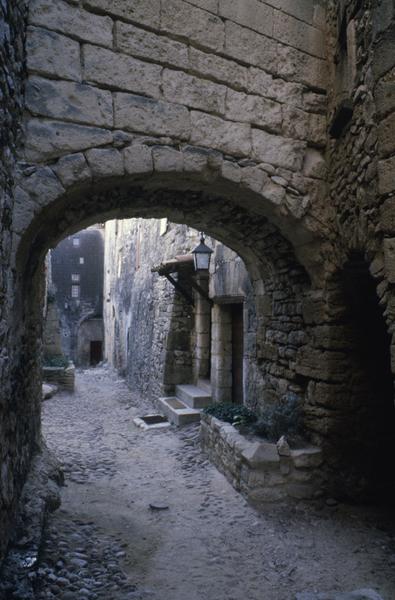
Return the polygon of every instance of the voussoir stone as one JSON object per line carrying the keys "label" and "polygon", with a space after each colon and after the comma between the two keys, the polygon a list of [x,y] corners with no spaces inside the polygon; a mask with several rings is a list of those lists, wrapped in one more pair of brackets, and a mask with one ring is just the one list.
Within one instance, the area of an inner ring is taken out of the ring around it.
{"label": "voussoir stone", "polygon": [[50,80],[32,76],[28,81],[26,89],[26,106],[33,114],[57,119],[107,127],[112,127],[113,123],[112,100],[111,93],[88,85],[72,82]]}
{"label": "voussoir stone", "polygon": [[65,187],[69,187],[76,183],[79,183],[85,181],[90,180],[92,176],[84,154],[80,153],[77,153],[61,157],[53,168],[57,176]]}
{"label": "voussoir stone", "polygon": [[20,184],[21,186],[39,206],[43,206],[51,202],[63,194],[65,190],[61,183],[50,167],[43,167],[36,170],[33,174],[28,177],[21,179]]}
{"label": "voussoir stone", "polygon": [[126,130],[140,132],[148,134],[168,135],[182,139],[188,139],[190,132],[190,119],[188,109],[183,106],[131,94],[119,93],[114,93],[114,112],[115,126]]}
{"label": "voussoir stone", "polygon": [[124,167],[122,155],[117,149],[111,148],[104,148],[102,149],[93,149],[86,151],[85,155],[93,176],[94,177],[111,177],[124,175]]}
{"label": "voussoir stone", "polygon": [[277,166],[286,168],[295,171],[301,169],[303,163],[305,143],[271,134],[261,130],[253,129],[252,134],[253,157],[258,160],[264,162]]}
{"label": "voussoir stone", "polygon": [[136,144],[128,147],[123,150],[124,164],[125,172],[132,175],[150,173],[153,171],[153,166],[152,149],[145,145]]}
{"label": "voussoir stone", "polygon": [[164,96],[166,100],[183,104],[193,108],[200,109],[209,112],[224,114],[225,108],[226,87],[179,71],[165,69],[163,73],[162,86]]}
{"label": "voussoir stone", "polygon": [[27,160],[40,162],[46,159],[54,158],[86,149],[111,143],[112,139],[112,135],[110,131],[98,128],[59,121],[51,121],[39,119],[30,119],[26,127],[25,155]]}
{"label": "voussoir stone", "polygon": [[27,32],[26,48],[27,66],[29,71],[33,71],[42,75],[48,75],[77,81],[81,81],[80,52],[80,46],[78,42],[61,34],[38,27],[29,26]]}
{"label": "voussoir stone", "polygon": [[160,95],[160,85],[162,69],[159,65],[144,62],[127,55],[121,54],[102,48],[87,45],[83,47],[84,67],[84,77],[87,81],[128,91],[137,92],[150,96],[157,97]]}
{"label": "voussoir stone", "polygon": [[164,146],[157,146],[152,148],[152,152],[154,164],[154,169],[159,172],[177,172],[183,170],[183,153],[173,148]]}
{"label": "voussoir stone", "polygon": [[89,42],[103,46],[111,47],[113,42],[113,34],[112,36],[113,22],[109,17],[97,15],[70,4],[61,0],[32,0],[29,4],[29,23],[37,25],[69,35],[81,41]]}
{"label": "voussoir stone", "polygon": [[243,121],[269,128],[270,130],[277,131],[281,130],[282,120],[282,113],[281,104],[261,97],[256,95],[250,95],[232,90],[228,90],[226,100],[226,117],[231,120],[239,121]]}

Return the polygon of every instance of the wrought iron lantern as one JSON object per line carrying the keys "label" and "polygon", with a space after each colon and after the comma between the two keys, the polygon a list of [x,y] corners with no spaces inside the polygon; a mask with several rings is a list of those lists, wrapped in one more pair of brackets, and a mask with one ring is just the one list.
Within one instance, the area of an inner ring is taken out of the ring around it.
{"label": "wrought iron lantern", "polygon": [[204,271],[208,272],[210,264],[211,255],[214,251],[205,244],[205,239],[204,234],[205,233],[201,232],[200,242],[198,246],[192,251],[194,257],[194,261],[195,271],[200,272]]}

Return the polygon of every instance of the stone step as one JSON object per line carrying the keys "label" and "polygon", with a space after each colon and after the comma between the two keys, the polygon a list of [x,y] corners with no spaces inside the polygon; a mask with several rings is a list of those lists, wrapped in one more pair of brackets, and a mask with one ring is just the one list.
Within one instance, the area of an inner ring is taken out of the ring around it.
{"label": "stone step", "polygon": [[159,408],[172,424],[179,426],[187,425],[191,423],[200,421],[200,411],[189,407],[178,398],[174,397],[163,397],[158,399],[158,404]]}
{"label": "stone step", "polygon": [[212,391],[211,385],[211,381],[208,379],[198,379],[197,387],[202,390],[206,392],[211,396],[211,389]]}
{"label": "stone step", "polygon": [[176,385],[176,397],[191,408],[196,409],[200,409],[205,407],[211,404],[212,400],[211,395],[206,391],[194,385],[188,384],[182,385]]}

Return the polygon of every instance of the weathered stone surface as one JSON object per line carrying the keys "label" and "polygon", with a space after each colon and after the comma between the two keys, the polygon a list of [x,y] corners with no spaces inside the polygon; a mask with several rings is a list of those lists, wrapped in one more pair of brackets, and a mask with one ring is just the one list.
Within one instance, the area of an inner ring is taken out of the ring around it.
{"label": "weathered stone surface", "polygon": [[120,93],[114,93],[114,118],[116,127],[123,128],[130,131],[134,131],[152,134],[168,135],[184,139],[188,139],[190,132],[190,122],[188,110],[182,106],[160,101],[153,100],[142,96]]}
{"label": "weathered stone surface", "polygon": [[282,112],[280,104],[254,95],[250,95],[238,92],[229,89],[226,98],[226,118],[236,121],[244,121],[270,129],[272,131],[280,131],[282,123]]}
{"label": "weathered stone surface", "polygon": [[226,54],[237,59],[243,56],[243,61],[255,65],[272,72],[276,70],[277,62],[277,42],[236,24],[231,21],[226,21],[225,26],[225,48],[224,50]]}
{"label": "weathered stone surface", "polygon": [[278,64],[278,74],[293,81],[299,82],[315,88],[325,89],[327,84],[327,67],[325,61],[281,44],[278,44],[277,48]]}
{"label": "weathered stone surface", "polygon": [[136,144],[128,147],[123,152],[125,172],[128,174],[141,174],[153,172],[153,164],[152,151],[150,147],[143,145]]}
{"label": "weathered stone surface", "polygon": [[270,134],[264,131],[253,129],[252,136],[253,156],[258,160],[295,171],[300,169],[302,165],[304,156],[304,143]]}
{"label": "weathered stone surface", "polygon": [[188,47],[184,44],[128,24],[118,21],[115,25],[115,48],[124,53],[140,58],[146,58],[153,61],[187,69],[189,65],[188,51]]}
{"label": "weathered stone surface", "polygon": [[203,10],[194,7],[181,0],[167,0],[162,4],[161,23],[161,30],[168,33],[178,35],[197,43],[201,46],[218,51],[223,50],[224,40],[224,25],[221,19]]}
{"label": "weathered stone surface", "polygon": [[248,70],[247,86],[250,92],[293,106],[302,106],[302,88],[299,84],[291,83],[279,78],[275,78],[261,69],[250,67]]}
{"label": "weathered stone surface", "polygon": [[295,600],[383,600],[383,598],[376,592],[374,590],[365,588],[366,589],[361,589],[350,592],[324,592],[320,593],[312,592],[304,592],[296,594]]}
{"label": "weathered stone surface", "polygon": [[264,442],[257,443],[252,445],[248,450],[243,450],[242,455],[243,459],[248,463],[251,468],[255,469],[259,467],[269,467],[278,464],[280,459],[277,450],[276,445]]}
{"label": "weathered stone surface", "polygon": [[111,143],[112,139],[112,135],[110,131],[94,127],[85,126],[57,121],[52,121],[37,119],[31,119],[27,125],[27,140],[25,146],[25,153],[27,160],[35,161],[39,162],[48,159],[94,147]]}
{"label": "weathered stone surface", "polygon": [[378,172],[379,178],[378,185],[380,194],[385,194],[393,192],[395,189],[395,157],[391,157],[391,158],[384,160],[378,162]]}
{"label": "weathered stone surface", "polygon": [[63,194],[65,190],[59,180],[50,167],[43,167],[35,171],[31,176],[24,178],[21,182],[21,186],[39,206],[45,206]]}
{"label": "weathered stone surface", "polygon": [[308,0],[300,0],[296,3],[292,0],[267,0],[267,4],[281,10],[286,13],[291,15],[307,23],[312,23],[314,14],[314,5]]}
{"label": "weathered stone surface", "polygon": [[163,94],[166,100],[179,103],[184,104],[192,108],[200,109],[209,112],[218,113],[222,115],[225,113],[225,107],[226,87],[212,82],[195,77],[179,71],[165,69],[163,73],[162,86]]}
{"label": "weathered stone surface", "polygon": [[83,47],[84,69],[84,77],[86,81],[133,92],[139,92],[150,96],[157,97],[160,95],[160,82],[162,70],[160,66],[144,62],[122,54],[115,53],[105,49],[88,45]]}
{"label": "weathered stone surface", "polygon": [[169,147],[162,146],[158,146],[153,148],[152,152],[154,164],[154,169],[159,172],[181,172],[183,169],[183,153],[173,148]]}
{"label": "weathered stone surface", "polygon": [[248,72],[247,68],[242,66],[235,62],[216,55],[207,53],[192,47],[189,47],[189,62],[191,70],[205,76],[216,79],[221,82],[227,83],[237,88],[245,88],[247,84],[247,78]]}
{"label": "weathered stone surface", "polygon": [[42,75],[49,75],[81,82],[80,52],[80,47],[78,42],[58,33],[37,27],[28,27],[26,47],[27,55],[27,65],[29,70]]}
{"label": "weathered stone surface", "polygon": [[298,450],[292,450],[291,455],[293,462],[296,468],[302,468],[317,467],[321,465],[323,461],[322,452],[319,448],[305,448]]}
{"label": "weathered stone surface", "polygon": [[274,11],[271,7],[257,0],[244,0],[243,4],[237,0],[219,0],[219,15],[223,17],[231,20],[239,24],[259,32],[267,36],[272,36],[273,31]]}
{"label": "weathered stone surface", "polygon": [[279,41],[290,46],[292,46],[309,54],[317,56],[321,58],[325,58],[326,52],[326,47],[324,35],[321,31],[304,23],[298,19],[296,19],[279,11],[275,11],[273,30],[272,36]]}
{"label": "weathered stone surface", "polygon": [[124,169],[122,154],[118,150],[111,148],[107,149],[94,149],[88,150],[85,154],[88,163],[93,176],[98,178],[105,177],[114,177],[123,175]]}
{"label": "weathered stone surface", "polygon": [[125,0],[83,0],[83,6],[116,16],[121,17],[127,21],[145,24],[153,28],[158,28],[160,21],[160,0],[128,0],[126,3]]}
{"label": "weathered stone surface", "polygon": [[395,238],[384,238],[383,242],[384,256],[384,264],[386,276],[390,283],[395,283]]}
{"label": "weathered stone surface", "polygon": [[378,128],[378,133],[380,141],[379,146],[379,151],[381,156],[387,156],[390,154],[395,152],[395,112],[386,118],[380,121]]}
{"label": "weathered stone surface", "polygon": [[112,100],[111,93],[88,85],[71,82],[66,82],[44,79],[37,77],[31,77],[28,82],[26,90],[26,106],[33,114],[56,119],[107,127],[113,127]]}
{"label": "weathered stone surface", "polygon": [[70,5],[62,0],[31,0],[29,7],[29,22],[34,25],[37,25],[63,33],[79,40],[89,42],[103,46],[112,47],[112,29],[113,25],[112,21],[109,17],[96,15],[86,11],[78,7]]}
{"label": "weathered stone surface", "polygon": [[214,148],[235,156],[247,156],[251,150],[250,131],[250,124],[230,123],[220,118],[200,112],[191,111],[191,142],[200,145]]}
{"label": "weathered stone surface", "polygon": [[59,160],[53,168],[56,174],[64,186],[68,188],[77,183],[83,182],[91,179],[92,175],[85,158],[85,156],[81,153],[67,155],[59,159]]}

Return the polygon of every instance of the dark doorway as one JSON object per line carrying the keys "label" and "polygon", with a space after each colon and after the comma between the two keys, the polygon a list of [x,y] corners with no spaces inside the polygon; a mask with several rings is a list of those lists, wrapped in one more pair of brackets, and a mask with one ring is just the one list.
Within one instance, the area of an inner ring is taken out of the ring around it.
{"label": "dark doorway", "polygon": [[102,361],[103,356],[102,347],[102,341],[91,341],[90,344],[90,365],[93,366],[97,365],[98,363]]}
{"label": "dark doorway", "polygon": [[243,341],[244,335],[243,312],[243,304],[240,303],[231,305],[232,337],[232,403],[243,403],[243,363],[244,345]]}
{"label": "dark doorway", "polygon": [[353,383],[352,402],[354,407],[352,429],[348,435],[351,442],[349,458],[352,467],[364,482],[364,499],[369,500],[389,500],[395,496],[395,414],[393,376],[391,370],[390,347],[391,341],[376,291],[376,283],[369,271],[368,266],[364,260],[356,256],[347,265],[344,271],[343,286],[348,306],[348,319],[352,340],[352,377]]}

